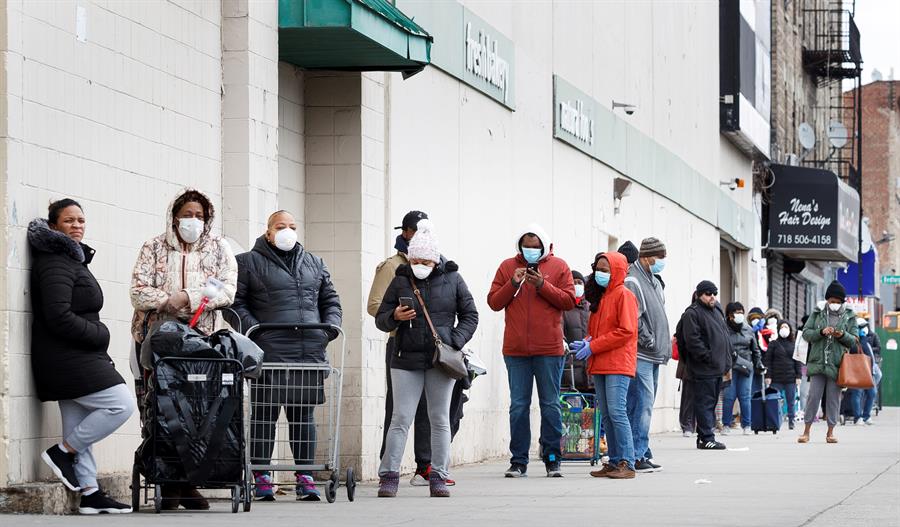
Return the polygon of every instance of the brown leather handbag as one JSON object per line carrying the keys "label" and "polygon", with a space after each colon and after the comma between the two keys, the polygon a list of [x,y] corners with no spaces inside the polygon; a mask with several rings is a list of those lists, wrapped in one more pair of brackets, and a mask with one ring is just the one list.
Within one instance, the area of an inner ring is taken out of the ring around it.
{"label": "brown leather handbag", "polygon": [[418,300],[421,306],[427,322],[432,333],[436,349],[433,359],[433,365],[449,377],[455,380],[462,379],[468,375],[468,369],[464,355],[461,350],[457,350],[452,346],[442,341],[435,328],[429,314],[427,307],[421,294],[412,279],[409,280],[414,293]]}
{"label": "brown leather handbag", "polygon": [[870,357],[861,351],[861,346],[857,353],[847,353],[842,357],[837,381],[838,386],[849,388],[866,389],[875,387],[872,371],[872,365]]}

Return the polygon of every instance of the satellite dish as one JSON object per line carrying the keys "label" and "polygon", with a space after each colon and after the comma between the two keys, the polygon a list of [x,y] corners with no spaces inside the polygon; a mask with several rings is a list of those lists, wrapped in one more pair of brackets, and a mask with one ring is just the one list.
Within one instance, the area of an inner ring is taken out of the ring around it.
{"label": "satellite dish", "polygon": [[815,133],[811,125],[803,121],[798,128],[798,139],[803,148],[809,150],[815,146],[816,142],[816,138]]}
{"label": "satellite dish", "polygon": [[828,128],[828,137],[830,142],[833,147],[839,149],[845,146],[848,141],[848,131],[845,125],[838,121],[830,121]]}

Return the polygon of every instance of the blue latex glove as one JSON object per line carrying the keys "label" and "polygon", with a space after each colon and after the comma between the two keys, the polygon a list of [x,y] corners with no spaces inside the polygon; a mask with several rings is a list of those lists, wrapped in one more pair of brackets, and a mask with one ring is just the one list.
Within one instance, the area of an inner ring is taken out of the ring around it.
{"label": "blue latex glove", "polygon": [[585,345],[585,341],[583,340],[578,340],[568,344],[569,351],[576,352],[579,350]]}
{"label": "blue latex glove", "polygon": [[588,358],[591,354],[590,342],[590,338],[578,342],[581,344],[579,345],[575,357],[578,360],[583,360]]}

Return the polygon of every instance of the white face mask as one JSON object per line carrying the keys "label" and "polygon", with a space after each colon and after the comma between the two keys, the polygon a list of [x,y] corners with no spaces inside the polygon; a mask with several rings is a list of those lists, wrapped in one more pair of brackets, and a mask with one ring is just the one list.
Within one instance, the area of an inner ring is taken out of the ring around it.
{"label": "white face mask", "polygon": [[733,321],[737,324],[743,324],[745,320],[745,315],[741,313],[737,313],[733,315]]}
{"label": "white face mask", "polygon": [[427,265],[421,264],[415,264],[411,266],[413,273],[418,279],[423,280],[429,277],[433,270],[433,267]]}
{"label": "white face mask", "polygon": [[776,329],[777,325],[777,320],[775,319],[769,319],[767,322],[767,328],[773,330],[773,331]]}
{"label": "white face mask", "polygon": [[839,312],[843,304],[841,304],[829,303],[828,305],[829,309],[833,312]]}
{"label": "white face mask", "polygon": [[576,299],[577,298],[579,298],[583,297],[584,293],[584,287],[586,287],[582,284],[575,284],[574,286]]}
{"label": "white face mask", "polygon": [[195,218],[180,218],[179,220],[178,233],[183,241],[188,244],[193,244],[201,237],[205,225],[202,220]]}
{"label": "white face mask", "polygon": [[779,333],[780,337],[784,338],[788,338],[790,335],[790,329],[786,327],[784,327],[779,330]]}
{"label": "white face mask", "polygon": [[276,232],[274,236],[274,244],[279,250],[286,251],[290,251],[295,247],[298,238],[295,230],[290,228],[284,228]]}

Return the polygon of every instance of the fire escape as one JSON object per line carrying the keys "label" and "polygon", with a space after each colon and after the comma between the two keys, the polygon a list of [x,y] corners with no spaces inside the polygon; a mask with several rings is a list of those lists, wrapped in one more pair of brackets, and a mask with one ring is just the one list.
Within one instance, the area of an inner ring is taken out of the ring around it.
{"label": "fire escape", "polygon": [[855,188],[859,189],[859,142],[857,132],[860,120],[862,59],[860,49],[860,33],[854,21],[855,0],[826,0],[814,3],[817,8],[804,10],[803,44],[802,57],[804,70],[815,79],[822,93],[817,109],[822,112],[828,123],[838,122],[844,125],[846,132],[846,144],[835,148],[833,138],[842,136],[840,127],[829,128],[829,137],[823,139],[814,159],[806,159],[803,164],[831,170]]}

